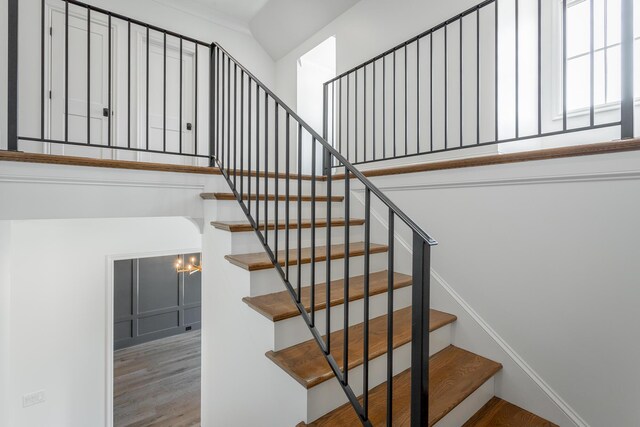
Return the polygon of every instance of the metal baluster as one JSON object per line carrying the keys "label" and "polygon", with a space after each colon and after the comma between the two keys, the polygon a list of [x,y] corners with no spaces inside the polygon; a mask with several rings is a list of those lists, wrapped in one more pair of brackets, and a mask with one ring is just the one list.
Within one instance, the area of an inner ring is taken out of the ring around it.
{"label": "metal baluster", "polygon": [[[301,178],[302,174],[302,125],[299,123],[298,128],[297,157],[297,209],[297,284],[297,300],[299,304],[301,301],[301,283],[302,279],[301,272],[301,264],[302,228],[302,182]],[[289,113],[287,116],[287,130],[289,127]]]}
{"label": "metal baluster", "polygon": [[[64,123],[65,133],[64,137],[66,142],[68,142],[68,133],[69,123],[68,119],[69,113],[69,101],[68,103],[69,95],[69,78],[68,74],[69,66],[69,2],[65,0],[65,60],[65,112]],[[111,33],[109,28],[109,61],[109,69],[110,71],[111,51],[110,53],[111,37]],[[110,79],[109,77],[108,95],[110,100],[111,91],[110,84]],[[109,130],[110,132],[110,125]]]}
{"label": "metal baluster", "polygon": [[444,58],[443,62],[444,70],[444,142],[445,150],[448,149],[448,26],[446,23],[444,26]]}
{"label": "metal baluster", "polygon": [[[87,144],[91,145],[91,65],[91,9],[87,7],[87,111]],[[42,46],[42,73],[41,77],[42,81],[42,89],[44,90],[44,49],[44,35],[43,35]],[[44,140],[44,91],[42,94],[42,114],[41,118],[42,132],[42,137]],[[42,11],[43,15],[42,20],[43,27],[45,20],[44,16],[45,0],[42,0]],[[44,34],[44,27],[43,29],[43,34]]]}
{"label": "metal baluster", "polygon": [[[326,192],[327,194],[326,219],[327,219],[326,238],[326,244],[325,248],[326,254],[326,278],[325,282],[326,286],[326,353],[330,354],[331,330],[331,260],[331,238],[332,198],[332,175],[330,172],[327,176]],[[332,153],[325,147],[326,155],[330,160],[330,164],[333,164]]]}
{"label": "metal baluster", "polygon": [[364,253],[364,323],[363,376],[363,389],[364,393],[363,400],[364,418],[368,420],[369,394],[369,308],[370,280],[369,274],[370,270],[370,224],[371,194],[370,189],[366,186],[365,193],[365,231],[364,242],[365,246]]}
{"label": "metal baluster", "polygon": [[355,163],[358,163],[358,72],[356,69],[355,74],[354,100],[354,106],[355,118],[354,122],[355,144]]}
{"label": "metal baluster", "polygon": [[480,144],[480,78],[480,8],[478,8],[476,12],[476,78],[476,144]]}
{"label": "metal baluster", "polygon": [[396,140],[397,136],[396,127],[396,117],[397,119],[396,112],[396,52],[394,49],[393,54],[393,121],[393,156],[396,157]]}
{"label": "metal baluster", "polygon": [[237,63],[234,62],[233,87],[234,85],[233,106],[233,179],[234,191],[237,186],[236,182],[237,176],[237,153],[238,149],[237,144],[237,137],[238,133],[237,124],[237,111],[238,107],[237,88]]}
{"label": "metal baluster", "polygon": [[389,208],[388,241],[388,268],[387,304],[387,391],[387,426],[393,426],[393,370],[393,337],[394,289],[394,244],[395,240],[394,231],[394,213],[392,208]]}
{"label": "metal baluster", "polygon": [[227,55],[227,120],[227,147],[226,151],[227,155],[226,168],[226,173],[228,177],[231,169],[231,110],[231,59]]}
{"label": "metal baluster", "polygon": [[248,86],[247,90],[248,96],[248,124],[247,128],[248,136],[248,145],[247,149],[248,153],[248,158],[247,165],[248,163],[247,180],[247,209],[250,214],[251,210],[251,183],[252,179],[251,156],[251,141],[252,131],[251,133],[252,125],[252,81],[251,77],[248,77]]}
{"label": "metal baluster", "polygon": [[244,189],[244,124],[244,72],[241,68],[240,93],[240,198],[241,202],[243,201]]}
{"label": "metal baluster", "polygon": [[520,62],[519,53],[519,0],[515,0],[515,63],[516,61],[515,70],[515,133],[515,137],[519,139],[519,66]]}
{"label": "metal baluster", "polygon": [[[264,186],[264,208],[263,206],[264,214],[264,241],[265,245],[268,245],[268,202],[269,196],[268,189],[269,169],[268,162],[269,157],[267,139],[269,135],[265,135],[264,169],[263,176],[265,185]],[[278,127],[278,114],[279,106],[277,102],[274,102],[274,107],[275,111],[274,115],[275,121],[275,134],[274,145],[276,148],[279,144],[277,131]],[[265,113],[268,109],[268,95],[265,90]],[[277,242],[278,236],[277,227],[273,237]],[[276,174],[275,182],[278,182],[277,172]],[[267,122],[265,118],[265,128]],[[276,225],[277,223],[277,215],[276,217]],[[260,219],[257,216],[257,221]],[[277,208],[277,201],[276,203],[276,210]],[[276,161],[277,166],[277,158]]]}
{"label": "metal baluster", "polygon": [[367,158],[367,95],[367,69],[366,64],[363,68],[364,80],[363,96],[364,100],[363,105],[363,148],[364,152],[363,157],[363,162],[366,162]]}
{"label": "metal baluster", "polygon": [[197,156],[198,152],[198,116],[199,106],[198,101],[198,97],[199,89],[198,91],[199,80],[198,76],[199,70],[199,56],[198,58],[199,46],[197,42],[195,45],[195,64],[194,99],[194,151]]}
{"label": "metal baluster", "polygon": [[[256,80],[256,91],[255,95],[256,101],[256,130],[255,134],[256,142],[256,169],[255,174],[256,178],[256,182],[255,186],[256,190],[256,199],[255,197],[256,205],[256,212],[255,221],[257,226],[259,222],[259,195],[260,191],[259,178],[260,161],[259,163],[260,145],[260,99],[259,84]],[[265,108],[265,129],[267,129],[266,112]],[[265,136],[265,147],[269,148],[268,147],[268,142]]]}
{"label": "metal baluster", "polygon": [[433,92],[433,31],[430,34],[430,152],[434,151],[433,150]]}
{"label": "metal baluster", "polygon": [[563,108],[562,116],[563,126],[563,130],[567,131],[567,58],[567,0],[562,0],[562,37],[563,67],[562,86]]}
{"label": "metal baluster", "polygon": [[464,144],[463,143],[463,20],[462,16],[459,20],[459,134],[460,144],[461,148]]}
{"label": "metal baluster", "polygon": [[130,19],[127,23],[127,31],[128,35],[127,42],[127,103],[128,107],[127,114],[127,147],[131,149],[131,22]]}
{"label": "metal baluster", "polygon": [[285,136],[286,140],[285,145],[285,159],[286,157],[285,166],[285,258],[286,280],[289,280],[289,269],[290,263],[289,248],[290,208],[290,132],[289,113],[286,114],[286,125]]}
{"label": "metal baluster", "polygon": [[[315,328],[315,281],[316,261],[315,257],[316,251],[315,247],[316,229],[316,141],[315,137],[312,137],[311,148],[311,162],[312,166],[311,187],[311,260],[310,273],[310,295],[311,317],[311,325]],[[326,218],[327,226],[327,233],[329,229],[330,218]],[[330,199],[326,202],[330,204]],[[330,306],[325,309],[329,310]]]}
{"label": "metal baluster", "polygon": [[183,40],[181,37],[179,40],[179,85],[180,83],[179,92],[179,151],[182,155],[183,147],[183,127],[182,129],[183,118],[182,113],[183,115]]}
{"label": "metal baluster", "polygon": [[215,57],[217,50],[216,44],[212,44],[210,47],[209,56],[209,167],[215,167],[216,149],[216,143],[217,133],[216,129],[217,121],[217,108],[216,87],[217,73],[215,63]]}
{"label": "metal baluster", "polygon": [[405,42],[404,49],[404,95],[404,118],[405,118],[404,122],[405,150],[404,154],[408,156],[408,46]]}
{"label": "metal baluster", "polygon": [[373,64],[372,93],[372,108],[373,112],[372,129],[372,146],[373,160],[376,161],[376,63],[374,60]]}
{"label": "metal baluster", "polygon": [[495,68],[494,72],[495,76],[494,88],[495,94],[495,106],[494,104],[495,111],[494,115],[495,123],[494,122],[495,130],[495,141],[497,142],[499,139],[499,125],[498,121],[499,111],[499,67],[499,46],[498,42],[499,26],[499,15],[498,0],[496,0],[494,4],[495,12],[495,20],[494,47],[495,51],[494,54]]}
{"label": "metal baluster", "polygon": [[167,112],[167,34],[165,31],[163,34],[163,152],[166,152],[166,148],[167,130],[166,126]]}
{"label": "metal baluster", "polygon": [[[279,124],[277,107],[277,103],[276,105],[274,131],[275,136],[274,151],[274,169],[275,173],[274,190],[275,207],[274,212],[274,222],[279,223]],[[276,261],[279,262],[278,259],[279,233],[275,233],[274,244],[276,257]],[[266,92],[265,95],[265,115],[267,111],[266,102]],[[265,118],[265,134],[267,134],[266,126],[268,122]],[[265,196],[268,194],[265,190]]]}
{"label": "metal baluster", "polygon": [[[41,53],[40,98],[40,111],[41,139],[45,140],[45,24],[45,0],[41,0],[40,10],[41,14]],[[87,17],[88,21],[87,34],[87,44],[88,48],[87,61],[87,68],[89,67],[90,49],[90,9],[87,7]],[[87,119],[89,123],[90,113],[89,105],[90,105],[88,97],[87,104]],[[90,138],[88,137],[86,142],[90,143]],[[89,124],[87,126],[89,136]],[[89,94],[89,89],[87,89],[87,94]],[[90,81],[88,77],[87,82]]]}
{"label": "metal baluster", "polygon": [[412,295],[412,336],[411,359],[411,424],[417,426],[428,425],[428,397],[429,393],[428,386],[429,380],[428,376],[429,364],[429,323],[430,301],[430,245],[414,230],[413,237],[413,276]]}
{"label": "metal baluster", "polygon": [[383,85],[382,89],[383,99],[382,103],[383,105],[383,117],[382,121],[383,127],[382,131],[383,135],[383,159],[386,159],[386,54],[383,58]]}
{"label": "metal baluster", "polygon": [[338,150],[340,154],[344,154],[342,151],[342,78],[340,78],[339,81],[339,92],[338,111],[339,109],[338,118],[338,122],[339,136],[338,140],[339,142],[339,146]]}
{"label": "metal baluster", "polygon": [[149,64],[150,54],[150,33],[149,26],[146,26],[146,94],[146,107],[145,111],[146,119],[146,150],[149,150],[150,133],[149,110],[149,104],[150,90],[149,92],[150,84],[150,68]]}
{"label": "metal baluster", "polygon": [[350,77],[351,76],[347,75],[347,84],[346,107],[346,151],[347,159],[349,162],[350,158],[350,103],[349,99],[350,95]]}
{"label": "metal baluster", "polygon": [[19,0],[8,0],[7,21],[7,147],[9,151],[18,151],[18,94],[19,74],[18,65],[19,25]]}
{"label": "metal baluster", "polygon": [[[350,212],[350,174],[349,170],[345,168],[344,208],[345,215],[344,238],[344,271],[343,275],[344,291],[344,321],[343,334],[344,338],[343,351],[343,384],[348,385],[348,362],[349,314],[349,284],[350,280],[349,271],[350,257],[349,253],[350,237],[350,228],[349,224]],[[331,262],[328,258],[326,262]]]}
{"label": "metal baluster", "polygon": [[416,41],[416,153],[420,153],[420,37]]}

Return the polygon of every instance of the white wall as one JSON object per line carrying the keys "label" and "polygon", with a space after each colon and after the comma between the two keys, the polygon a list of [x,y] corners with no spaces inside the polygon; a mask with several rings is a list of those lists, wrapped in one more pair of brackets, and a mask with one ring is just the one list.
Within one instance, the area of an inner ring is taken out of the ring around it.
{"label": "white wall", "polygon": [[[562,407],[579,426],[636,426],[639,420],[640,378],[637,362],[640,357],[640,344],[637,339],[637,303],[640,298],[638,262],[640,231],[637,225],[640,209],[640,153],[635,151],[622,153],[374,178],[373,182],[412,219],[440,243],[433,250],[433,270],[441,280],[433,280],[434,307],[455,311],[460,317],[494,332],[504,351],[488,353],[472,344],[482,334],[470,334],[474,329],[461,324],[457,328],[455,344],[467,346],[505,364],[505,371],[496,383],[499,396],[553,419],[559,419],[553,412]],[[557,405],[544,403],[537,394],[543,389]],[[465,303],[455,308],[446,301],[453,299],[453,292]],[[386,219],[387,213],[374,204],[373,216]],[[373,241],[387,241],[383,231]],[[410,236],[400,235],[411,246]],[[480,320],[465,311],[469,307]],[[362,200],[361,189],[353,191]],[[530,385],[541,384],[537,392]]]}
{"label": "white wall", "polygon": [[[248,31],[238,29],[235,25],[224,26],[205,17],[187,13],[178,9],[166,6],[152,0],[144,0],[133,2],[122,0],[92,0],[87,3],[112,11],[207,42],[217,42],[268,86],[272,86],[274,82],[274,62]],[[40,1],[35,0],[20,1],[20,87],[19,92],[20,134],[30,136],[38,136],[40,131]],[[203,109],[199,112],[202,129],[206,129],[206,95],[208,91],[205,86],[207,79],[203,77],[201,84],[200,104]],[[3,77],[0,95],[0,116],[3,124],[6,120],[6,77]],[[6,59],[6,30],[0,33],[0,54]],[[0,0],[0,20],[6,22],[7,0]],[[6,147],[6,128],[1,124],[0,148]],[[208,68],[206,55],[201,55],[201,72],[204,77]],[[1,66],[0,77],[6,76],[6,68]],[[52,0],[53,4],[63,4],[62,1]]]}
{"label": "white wall", "polygon": [[[10,367],[8,408],[13,421],[7,425],[13,427],[30,427],[44,425],[54,427],[106,426],[106,399],[107,381],[105,368],[109,351],[107,347],[107,257],[140,253],[153,253],[201,247],[201,235],[195,226],[185,218],[141,218],[131,219],[44,220],[12,221],[10,324],[17,328],[10,338]],[[46,403],[22,409],[22,394],[44,389],[46,396]]]}
{"label": "white wall", "polygon": [[0,221],[0,424],[10,426],[9,411],[9,403],[8,399],[9,387],[10,362],[9,357],[10,327],[10,261],[11,257],[10,253],[11,243],[11,223],[8,221]]}

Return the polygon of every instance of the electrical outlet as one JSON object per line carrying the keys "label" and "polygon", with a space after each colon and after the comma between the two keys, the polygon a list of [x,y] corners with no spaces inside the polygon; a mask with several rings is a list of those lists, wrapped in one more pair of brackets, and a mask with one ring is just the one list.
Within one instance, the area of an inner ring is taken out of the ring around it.
{"label": "electrical outlet", "polygon": [[23,395],[23,407],[28,407],[45,402],[45,391],[43,390],[42,390],[34,392]]}

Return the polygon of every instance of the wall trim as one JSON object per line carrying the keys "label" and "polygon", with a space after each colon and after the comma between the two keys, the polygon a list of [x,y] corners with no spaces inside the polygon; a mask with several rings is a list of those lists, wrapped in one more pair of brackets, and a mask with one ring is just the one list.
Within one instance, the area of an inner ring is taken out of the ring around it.
{"label": "wall trim", "polygon": [[[527,185],[540,184],[569,183],[594,181],[631,180],[635,180],[640,179],[640,170],[628,170],[630,171],[594,173],[539,176],[534,176],[515,178],[500,178],[485,180],[471,179],[439,183],[428,183],[409,185],[388,185],[376,183],[376,187],[382,190],[395,191],[411,191],[425,189],[438,189],[493,186]],[[364,192],[364,188],[358,188],[351,190],[360,193]]]}
{"label": "wall trim", "polygon": [[5,175],[0,175],[0,182],[9,183],[44,184],[55,185],[82,185],[95,186],[118,187],[165,188],[187,190],[204,191],[205,185],[201,184],[170,183],[150,182],[127,180],[122,180],[114,181],[103,179],[69,178],[65,178],[45,176],[32,176],[7,174]]}
{"label": "wall trim", "polygon": [[114,339],[113,335],[114,323],[114,263],[116,261],[137,258],[147,258],[161,256],[178,255],[188,253],[202,252],[202,248],[179,248],[170,250],[136,253],[130,253],[107,255],[106,260],[107,281],[105,298],[106,302],[106,322],[105,329],[106,353],[105,380],[106,387],[105,394],[105,410],[106,418],[105,423],[106,427],[114,427],[113,420],[113,407],[114,401],[113,397],[114,387],[113,381],[114,369],[113,357],[114,347]]}

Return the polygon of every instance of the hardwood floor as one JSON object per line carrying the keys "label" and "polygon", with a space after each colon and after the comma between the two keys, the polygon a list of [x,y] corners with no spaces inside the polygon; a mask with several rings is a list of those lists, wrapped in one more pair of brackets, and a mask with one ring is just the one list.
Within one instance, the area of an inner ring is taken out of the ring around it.
{"label": "hardwood floor", "polygon": [[200,406],[201,338],[200,331],[195,331],[120,350],[114,351],[114,423],[116,427],[134,426],[138,427],[149,426],[185,427],[200,426]]}

